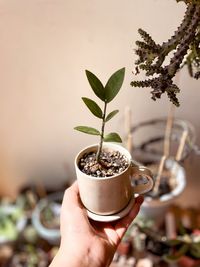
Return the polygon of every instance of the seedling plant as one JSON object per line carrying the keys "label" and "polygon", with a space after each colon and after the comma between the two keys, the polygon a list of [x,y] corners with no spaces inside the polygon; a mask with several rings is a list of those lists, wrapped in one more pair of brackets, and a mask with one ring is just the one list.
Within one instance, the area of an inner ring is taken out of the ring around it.
{"label": "seedling plant", "polygon": [[120,90],[122,86],[124,80],[125,72],[125,68],[122,68],[117,71],[111,75],[107,82],[105,86],[102,83],[97,76],[88,70],[86,70],[86,75],[89,83],[94,93],[103,103],[103,109],[95,101],[91,99],[86,97],[81,97],[84,103],[94,116],[101,120],[101,130],[91,127],[87,126],[78,126],[74,128],[74,129],[84,133],[92,135],[96,135],[100,137],[97,154],[96,155],[96,159],[99,164],[102,152],[103,142],[117,142],[121,144],[122,140],[118,133],[112,132],[105,134],[105,127],[106,123],[112,119],[120,110],[114,110],[107,114],[107,107],[110,102],[114,99]]}

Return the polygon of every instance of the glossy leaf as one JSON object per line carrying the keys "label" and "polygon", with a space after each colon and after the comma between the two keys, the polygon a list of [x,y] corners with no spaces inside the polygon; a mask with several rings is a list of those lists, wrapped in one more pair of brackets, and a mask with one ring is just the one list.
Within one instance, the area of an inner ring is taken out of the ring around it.
{"label": "glossy leaf", "polygon": [[107,103],[111,102],[118,93],[123,83],[125,74],[125,68],[122,68],[114,73],[109,79],[105,87],[105,100]]}
{"label": "glossy leaf", "polygon": [[103,114],[101,109],[98,104],[94,101],[88,98],[84,97],[82,97],[82,99],[88,108],[93,114],[94,115],[99,118],[102,118]]}
{"label": "glossy leaf", "polygon": [[104,141],[107,142],[116,142],[121,143],[122,141],[121,137],[116,133],[113,132],[108,134],[104,137]]}
{"label": "glossy leaf", "polygon": [[115,110],[111,112],[107,115],[107,116],[105,120],[107,122],[108,121],[116,115],[119,111],[120,110]]}
{"label": "glossy leaf", "polygon": [[96,96],[101,99],[101,100],[105,102],[105,89],[100,80],[91,72],[87,70],[86,69],[86,74],[88,81]]}
{"label": "glossy leaf", "polygon": [[91,127],[83,126],[78,126],[74,128],[74,129],[79,131],[85,133],[92,135],[100,135],[100,132],[96,129]]}

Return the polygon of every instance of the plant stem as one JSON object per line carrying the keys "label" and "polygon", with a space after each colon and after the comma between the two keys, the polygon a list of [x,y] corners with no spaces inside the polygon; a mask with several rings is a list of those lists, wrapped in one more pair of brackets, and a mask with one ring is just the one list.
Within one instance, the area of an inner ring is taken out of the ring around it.
{"label": "plant stem", "polygon": [[195,5],[193,4],[189,4],[191,5],[188,5],[186,10],[185,13],[184,17],[180,25],[177,30],[176,30],[174,34],[168,41],[163,43],[162,45],[162,49],[165,50],[164,56],[165,54],[165,56],[169,54],[169,52],[175,49],[184,35],[186,30],[187,30],[191,22],[193,14],[195,9]]}
{"label": "plant stem", "polygon": [[96,158],[97,162],[100,162],[100,159],[102,148],[104,136],[105,122],[106,114],[107,102],[103,102],[105,103],[104,105],[104,109],[102,119],[102,124],[101,131],[100,142],[99,144],[97,153]]}

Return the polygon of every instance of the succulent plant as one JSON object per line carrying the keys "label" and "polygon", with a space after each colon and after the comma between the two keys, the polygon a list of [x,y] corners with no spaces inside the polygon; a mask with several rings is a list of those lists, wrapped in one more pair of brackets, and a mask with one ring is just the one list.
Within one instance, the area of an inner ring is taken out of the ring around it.
{"label": "succulent plant", "polygon": [[[132,81],[131,85],[135,87],[150,87],[154,90],[151,91],[153,101],[160,98],[162,94],[166,92],[171,102],[177,106],[179,106],[179,102],[177,96],[180,90],[173,80],[173,79],[176,74],[184,65],[188,66],[190,76],[197,79],[200,77],[200,0],[176,0],[177,2],[184,1],[187,7],[182,21],[180,25],[171,37],[166,41],[161,44],[157,44],[153,39],[146,31],[139,29],[138,31],[143,40],[144,41],[136,41],[137,49],[134,51],[139,58],[136,62],[135,74],[138,74],[142,70],[146,72],[146,76],[150,77],[149,79],[138,81]],[[166,58],[170,58],[168,65],[165,65]]]}
{"label": "succulent plant", "polygon": [[74,129],[87,134],[100,136],[100,140],[98,149],[97,154],[97,162],[100,162],[100,158],[102,149],[103,141],[108,142],[122,142],[121,138],[117,133],[113,132],[109,133],[105,135],[105,124],[113,118],[120,110],[114,110],[107,114],[107,105],[115,98],[122,86],[125,74],[125,67],[117,71],[113,74],[111,76],[104,87],[102,83],[91,71],[86,70],[86,75],[89,83],[92,89],[95,94],[103,103],[103,109],[92,99],[86,97],[82,97],[83,101],[92,114],[101,120],[101,131],[91,127],[85,126],[78,126],[74,128]]}
{"label": "succulent plant", "polygon": [[178,231],[176,238],[170,239],[165,236],[162,231],[158,232],[157,230],[151,228],[155,226],[155,225],[148,226],[139,221],[142,219],[140,217],[137,222],[133,224],[133,227],[136,227],[140,233],[144,233],[146,237],[146,248],[152,253],[156,255],[162,256],[163,259],[167,262],[177,262],[184,255],[188,256],[193,259],[200,259],[200,230],[192,230],[192,232],[189,230],[184,228],[184,226],[180,223]]}

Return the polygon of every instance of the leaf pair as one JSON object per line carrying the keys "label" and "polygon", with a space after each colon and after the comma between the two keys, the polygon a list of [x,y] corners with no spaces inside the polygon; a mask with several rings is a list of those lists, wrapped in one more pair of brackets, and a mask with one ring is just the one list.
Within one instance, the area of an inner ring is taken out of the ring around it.
{"label": "leaf pair", "polygon": [[[101,135],[100,131],[99,131],[96,129],[91,127],[85,126],[78,126],[73,129],[75,129],[81,132],[86,133],[92,135],[102,136]],[[110,133],[104,136],[103,139],[104,142],[117,142],[121,143],[122,141],[120,136],[116,133],[112,132],[113,133]]]}
{"label": "leaf pair", "polygon": [[108,103],[112,101],[118,93],[123,83],[125,72],[125,68],[122,68],[114,73],[109,79],[105,86],[105,88],[99,79],[91,72],[87,70],[86,71],[86,75],[90,85],[94,92],[96,96],[102,100],[104,102]]}
{"label": "leaf pair", "polygon": [[[88,108],[93,114],[94,115],[99,118],[102,119],[103,119],[103,112],[99,106],[96,102],[88,98],[84,97],[82,97],[82,99]],[[111,112],[106,116],[105,120],[106,122],[108,121],[116,115],[119,111],[120,110],[115,110]]]}

